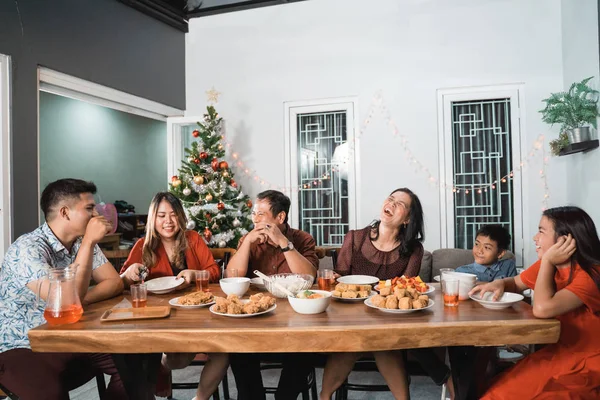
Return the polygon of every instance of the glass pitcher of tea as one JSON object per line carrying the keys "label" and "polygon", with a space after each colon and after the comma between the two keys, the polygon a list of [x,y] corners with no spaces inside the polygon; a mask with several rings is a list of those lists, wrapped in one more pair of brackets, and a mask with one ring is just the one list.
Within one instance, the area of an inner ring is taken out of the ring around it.
{"label": "glass pitcher of tea", "polygon": [[77,268],[77,264],[73,264],[65,268],[49,268],[46,280],[41,281],[38,287],[38,298],[39,300],[44,281],[48,283],[47,287],[48,289],[44,317],[49,325],[57,325],[75,323],[81,318],[83,311],[76,285],[75,276]]}

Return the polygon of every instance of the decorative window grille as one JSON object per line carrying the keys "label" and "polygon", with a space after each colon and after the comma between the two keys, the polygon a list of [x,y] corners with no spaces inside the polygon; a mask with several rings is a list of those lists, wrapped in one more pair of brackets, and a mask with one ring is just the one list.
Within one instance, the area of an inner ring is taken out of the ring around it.
{"label": "decorative window grille", "polygon": [[318,246],[340,246],[349,228],[348,151],[347,134],[347,115],[346,110],[320,113],[305,113],[297,115],[297,136],[298,185],[300,189],[298,196],[298,206],[299,228],[311,234],[315,239]]}
{"label": "decorative window grille", "polygon": [[452,102],[452,135],[454,188],[458,189],[454,192],[454,221],[455,247],[468,249],[472,248],[477,231],[481,226],[489,224],[501,224],[510,231],[514,246],[514,196],[513,181],[510,174],[513,169],[511,126],[511,102],[509,98],[483,100]]}

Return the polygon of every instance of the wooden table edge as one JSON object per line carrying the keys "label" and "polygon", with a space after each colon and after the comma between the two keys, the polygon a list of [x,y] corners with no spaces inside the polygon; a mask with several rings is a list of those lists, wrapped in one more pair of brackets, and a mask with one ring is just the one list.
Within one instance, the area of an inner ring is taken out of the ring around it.
{"label": "wooden table edge", "polygon": [[[221,328],[217,330],[205,328],[166,328],[142,330],[138,329],[108,329],[83,331],[68,329],[33,329],[28,333],[33,351],[46,352],[90,352],[123,353],[188,352],[218,352],[241,353],[268,352],[343,352],[392,350],[431,347],[460,346],[498,346],[510,344],[540,344],[557,342],[560,334],[560,322],[554,319],[546,320],[539,319],[534,325],[529,321],[477,321],[449,323],[424,323],[389,325],[373,328],[365,326],[313,327],[288,327],[270,328],[267,332],[260,328]],[[477,339],[473,332],[480,328],[487,333]],[[339,340],[344,335],[349,335],[347,340]],[[314,338],[317,331],[319,338]]]}

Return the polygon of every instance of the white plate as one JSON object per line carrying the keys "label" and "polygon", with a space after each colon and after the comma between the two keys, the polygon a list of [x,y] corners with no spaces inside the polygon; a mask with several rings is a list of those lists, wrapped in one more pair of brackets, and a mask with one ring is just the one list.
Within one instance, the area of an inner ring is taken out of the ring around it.
{"label": "white plate", "polygon": [[172,306],[184,309],[195,309],[204,307],[209,306],[215,304],[214,296],[213,295],[213,299],[211,302],[202,304],[194,305],[184,305],[178,304],[178,299],[181,297],[172,298],[174,299],[169,300],[169,304]]}
{"label": "white plate", "polygon": [[379,278],[374,276],[362,275],[349,275],[343,276],[338,278],[337,281],[340,283],[360,285],[370,285],[375,284],[379,282]]}
{"label": "white plate", "polygon": [[[214,310],[215,306],[215,305],[211,306],[209,309],[210,312],[216,315],[224,316],[228,317],[237,318],[244,318],[253,317],[264,314],[269,313],[273,311],[277,308],[277,304],[274,304],[273,306],[266,310],[258,313],[252,314],[233,314],[219,313]],[[240,300],[242,304],[246,304],[251,300]]]}
{"label": "white plate", "polygon": [[437,282],[440,282],[440,275],[437,275],[433,277],[433,280]]}
{"label": "white plate", "polygon": [[364,301],[364,304],[371,308],[373,308],[383,312],[397,314],[402,314],[416,312],[426,310],[432,307],[435,303],[433,300],[429,299],[429,302],[427,306],[420,309],[400,310],[402,309],[389,309],[377,307],[372,304],[370,300],[372,300],[369,298]]}
{"label": "white plate", "polygon": [[165,294],[170,292],[185,283],[185,280],[182,278],[177,278],[173,276],[166,277],[162,277],[153,279],[145,282],[147,287],[148,292],[159,294]]}
{"label": "white plate", "polygon": [[[419,292],[419,294],[427,294],[431,293],[435,291],[435,287],[431,286],[432,285],[427,285],[428,289],[424,292]],[[374,290],[379,291],[379,285],[376,285],[374,288]]]}
{"label": "white plate", "polygon": [[254,285],[257,289],[262,290],[266,290],[266,288],[265,286],[262,278],[252,278],[250,281],[252,285]]}
{"label": "white plate", "polygon": [[490,300],[494,293],[489,292],[485,294],[483,299],[477,295],[468,296],[473,300],[481,304],[483,307],[494,310],[504,309],[510,307],[514,304],[519,302],[523,300],[525,296],[518,294],[509,292],[505,292],[501,298],[497,301]]}
{"label": "white plate", "polygon": [[378,293],[374,291],[371,291],[369,295],[369,297],[365,298],[366,297],[354,298],[347,298],[337,297],[332,295],[331,297],[336,300],[344,302],[355,302],[364,301],[372,296],[376,295]]}

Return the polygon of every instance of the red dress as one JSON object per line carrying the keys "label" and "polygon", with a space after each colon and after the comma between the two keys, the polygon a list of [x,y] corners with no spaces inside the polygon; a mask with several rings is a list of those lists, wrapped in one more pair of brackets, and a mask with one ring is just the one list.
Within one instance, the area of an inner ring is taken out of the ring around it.
{"label": "red dress", "polygon": [[[556,317],[561,323],[561,334],[558,342],[547,346],[527,357],[503,374],[481,398],[485,400],[516,399],[545,399],[559,400],[564,399],[575,400],[600,399],[600,291],[590,276],[577,265],[574,268],[571,282],[569,282],[570,268],[557,269],[554,279],[557,291],[564,289],[571,291],[583,302],[582,306],[565,314]],[[542,262],[538,261],[520,275],[524,284],[533,290]]]}
{"label": "red dress", "polygon": [[[221,275],[219,266],[215,262],[211,252],[200,235],[195,231],[189,230],[185,232],[188,243],[188,247],[185,251],[185,256],[187,268],[191,270],[208,270],[210,274],[210,282],[217,282]],[[173,272],[166,252],[162,243],[157,250],[157,264],[153,266],[149,266],[149,275],[146,279],[148,280],[160,277],[169,276],[173,276]],[[120,273],[124,273],[129,266],[135,263],[143,263],[142,256],[142,251],[145,240],[142,238],[136,242],[121,270]]]}

